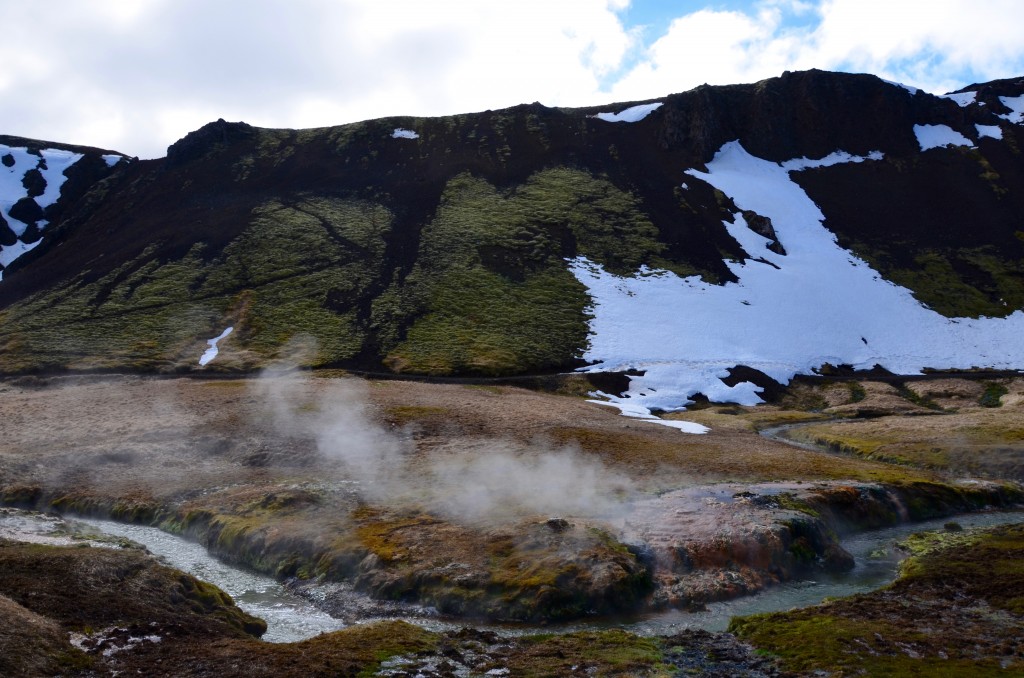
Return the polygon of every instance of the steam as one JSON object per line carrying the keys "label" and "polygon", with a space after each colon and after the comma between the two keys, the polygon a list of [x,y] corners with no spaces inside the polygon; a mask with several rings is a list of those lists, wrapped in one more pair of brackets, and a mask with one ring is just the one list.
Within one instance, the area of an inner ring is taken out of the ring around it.
{"label": "steam", "polygon": [[437,460],[431,466],[432,485],[439,490],[432,499],[435,508],[445,514],[453,517],[494,519],[503,515],[530,513],[609,518],[621,513],[625,499],[630,494],[631,484],[627,477],[612,472],[599,462],[586,458],[571,448],[556,450],[539,449],[517,450],[509,444],[499,444],[484,452]]}
{"label": "steam", "polygon": [[539,442],[531,445],[502,440],[476,442],[454,441],[428,452],[416,449],[411,430],[388,428],[371,405],[367,382],[352,378],[317,380],[296,369],[279,368],[267,371],[257,384],[264,415],[270,418],[278,434],[313,441],[321,467],[359,485],[358,493],[366,500],[393,506],[416,506],[461,522],[502,521],[529,515],[613,519],[622,515],[633,490],[630,480],[570,447],[555,448]]}

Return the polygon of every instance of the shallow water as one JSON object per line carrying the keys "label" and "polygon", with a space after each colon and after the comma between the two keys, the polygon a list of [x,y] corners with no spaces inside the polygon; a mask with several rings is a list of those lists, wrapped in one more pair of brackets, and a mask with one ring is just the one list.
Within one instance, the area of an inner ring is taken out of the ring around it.
{"label": "shallow water", "polygon": [[855,569],[844,573],[820,573],[813,578],[790,581],[764,590],[756,594],[729,601],[709,604],[706,611],[690,612],[674,610],[644,615],[628,620],[607,620],[587,625],[626,629],[640,635],[669,635],[684,629],[697,628],[713,631],[724,631],[732,617],[767,612],[781,611],[818,604],[826,598],[846,596],[873,591],[895,580],[899,563],[906,555],[894,548],[895,543],[916,532],[938,530],[953,520],[964,528],[981,527],[1024,522],[1024,511],[966,514],[865,532],[843,539],[841,544],[855,559]]}
{"label": "shallow water", "polygon": [[[673,610],[630,617],[602,618],[562,625],[471,625],[513,635],[542,632],[555,632],[602,628],[620,628],[642,635],[669,635],[685,629],[725,630],[733,616],[785,610],[817,604],[828,597],[838,597],[871,591],[894,581],[903,554],[894,548],[895,543],[915,532],[942,529],[945,523],[955,521],[965,528],[1024,522],[1024,511],[967,514],[866,532],[844,539],[841,543],[855,559],[855,568],[847,573],[820,574],[814,578],[788,582],[736,600],[710,604],[701,613]],[[217,585],[229,593],[241,608],[268,621],[268,631],[264,639],[273,642],[290,642],[344,627],[345,623],[329,616],[306,600],[293,594],[271,578],[228,565],[209,555],[203,547],[154,528],[97,520],[81,520],[86,524],[107,534],[125,537],[144,545],[171,565]],[[386,617],[401,618],[433,630],[456,629],[471,623],[411,615]]]}
{"label": "shallow water", "polygon": [[243,610],[266,621],[269,627],[262,639],[271,642],[293,642],[343,628],[345,623],[328,615],[304,599],[293,594],[272,578],[226,564],[212,556],[200,545],[155,528],[101,520],[77,518],[73,522],[84,524],[104,534],[127,538],[144,546],[167,563],[200,579],[214,584],[229,594]]}

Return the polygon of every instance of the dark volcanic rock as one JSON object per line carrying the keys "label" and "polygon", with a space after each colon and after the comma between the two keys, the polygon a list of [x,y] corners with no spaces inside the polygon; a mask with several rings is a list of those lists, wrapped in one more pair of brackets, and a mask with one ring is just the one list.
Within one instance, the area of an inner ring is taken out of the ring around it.
{"label": "dark volcanic rock", "polygon": [[9,212],[11,217],[27,224],[31,224],[44,218],[43,210],[33,198],[29,197],[25,197],[16,202],[11,208]]}
{"label": "dark volcanic rock", "polygon": [[220,118],[187,135],[168,147],[166,163],[170,166],[180,165],[202,157],[214,150],[228,146],[235,143],[251,140],[256,136],[256,129],[243,122],[229,123]]}
{"label": "dark volcanic rock", "polygon": [[[12,327],[24,355],[9,370],[62,368],[84,356],[101,356],[93,367],[168,370],[194,369],[181,360],[198,338],[236,327],[217,366],[236,371],[262,366],[299,330],[317,339],[313,365],[435,375],[548,373],[574,368],[587,342],[588,294],[566,269],[564,259],[581,256],[625,276],[646,265],[720,284],[737,280],[726,262],[749,258],[725,227],[741,209],[720,191],[685,172],[703,167],[724,144],[737,140],[754,156],[773,161],[823,157],[838,151],[864,156],[879,151],[883,159],[796,171],[792,177],[821,208],[840,243],[938,312],[951,317],[1004,316],[1024,306],[1024,226],[1023,128],[996,117],[1004,108],[997,97],[1024,93],[1020,78],[975,86],[984,105],[968,105],[887,83],[874,76],[811,70],[744,85],[699,88],[665,97],[660,108],[636,123],[609,123],[594,116],[630,103],[568,110],[535,104],[440,118],[397,117],[313,130],[270,130],[218,119],[169,146],[167,159],[107,166],[94,149],[68,170],[60,201],[40,214],[29,197],[17,207],[27,223],[48,219],[43,243],[13,264],[37,268],[34,276],[12,275],[0,285],[0,309],[42,293],[59,295],[45,309],[70,302],[64,291],[77,290],[75,310],[60,322],[61,340]],[[978,146],[920,149],[914,125],[946,125]],[[743,218],[778,254],[786,252],[769,219],[747,211]],[[979,138],[978,125],[1000,125],[1005,139]],[[127,313],[140,313],[152,323],[116,323]],[[47,143],[0,137],[38,152]],[[392,137],[398,127],[416,131],[417,139]],[[98,336],[118,337],[121,345],[98,344]],[[46,324],[33,309],[19,315]]]}

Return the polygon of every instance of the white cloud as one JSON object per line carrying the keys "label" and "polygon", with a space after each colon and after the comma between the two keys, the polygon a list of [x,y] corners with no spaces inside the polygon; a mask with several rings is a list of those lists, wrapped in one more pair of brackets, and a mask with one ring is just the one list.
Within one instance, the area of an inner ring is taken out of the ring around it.
{"label": "white cloud", "polygon": [[436,115],[503,107],[538,100],[548,105],[575,106],[660,97],[701,84],[747,82],[809,67],[873,72],[935,92],[981,80],[1024,74],[1024,43],[1017,35],[1024,22],[1024,4],[1014,0],[935,0],[927,4],[865,0],[765,0],[746,12],[706,9],[673,18],[666,33],[647,46],[639,43],[642,30],[621,23],[629,0],[480,0],[476,2],[399,0],[50,0],[46,2],[0,2],[0,23],[6,30],[0,45],[0,132],[100,146],[146,157],[162,156],[166,146],[201,124],[220,117],[264,126],[293,127],[323,126],[388,115]]}
{"label": "white cloud", "polygon": [[[8,67],[0,78],[0,98],[16,104],[0,111],[2,132],[117,148],[146,157],[162,155],[165,146],[207,120],[224,117],[266,126],[308,126],[334,124],[387,115],[433,115],[501,107],[537,100],[551,104],[597,102],[599,77],[617,67],[633,40],[614,11],[624,0],[577,0],[557,4],[539,0],[424,3],[418,0],[297,0],[287,3],[270,0],[151,0],[111,3],[106,0],[56,0],[46,3],[2,3],[0,22],[8,28],[0,48],[0,61]],[[84,115],[112,108],[121,115],[102,115],[100,122],[82,122]]]}
{"label": "white cloud", "polygon": [[[702,83],[723,84],[755,81],[787,71],[814,68],[874,73],[888,79],[908,83],[937,94],[970,84],[963,79],[985,80],[1024,74],[1024,45],[1019,36],[1019,26],[1024,25],[1024,4],[1014,0],[936,0],[926,5],[888,0],[824,0],[817,5],[797,0],[765,0],[751,13],[705,9],[674,19],[666,34],[653,43],[633,69],[610,88],[613,97],[640,100],[690,88]],[[800,16],[801,22],[789,21]]]}

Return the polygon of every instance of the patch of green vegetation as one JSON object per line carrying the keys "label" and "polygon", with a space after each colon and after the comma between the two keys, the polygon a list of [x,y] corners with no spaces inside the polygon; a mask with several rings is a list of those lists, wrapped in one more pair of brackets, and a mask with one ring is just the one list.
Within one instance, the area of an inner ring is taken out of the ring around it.
{"label": "patch of green vegetation", "polygon": [[780,508],[800,512],[816,518],[820,517],[820,513],[813,508],[805,501],[800,499],[790,492],[784,492],[771,497]]}
{"label": "patch of green vegetation", "polygon": [[352,306],[380,276],[384,247],[383,235],[391,226],[391,214],[381,207],[361,202],[305,196],[290,202],[270,202],[254,210],[249,227],[220,253],[211,257],[203,243],[197,243],[179,260],[157,261],[153,247],[99,280],[90,281],[86,272],[62,288],[45,291],[5,309],[0,326],[0,370],[8,372],[59,368],[82,369],[123,368],[150,370],[194,368],[207,340],[231,324],[236,331],[221,344],[222,354],[216,365],[245,369],[264,363],[294,336],[312,337],[317,350],[305,360],[316,366],[349,359],[361,349],[365,333]]}
{"label": "patch of green vegetation", "polygon": [[1008,393],[1008,389],[1002,384],[994,382],[986,382],[985,389],[978,401],[982,407],[995,408],[1002,407],[1001,398]]}
{"label": "patch of green vegetation", "polygon": [[[313,668],[322,668],[324,672],[316,671],[316,675],[330,675],[366,677],[376,675],[382,662],[399,655],[426,653],[433,651],[439,645],[440,635],[415,625],[400,621],[389,621],[367,624],[358,624],[342,630],[323,634],[295,645],[302,657],[312,659],[311,674]],[[326,663],[324,667],[317,666],[322,662]]]}
{"label": "patch of green vegetation", "polygon": [[[1024,554],[1024,526],[1016,525],[976,533],[946,532],[935,535],[915,535],[906,545],[916,554],[906,562],[896,583],[885,589],[794,611],[733,618],[729,630],[759,649],[779,658],[785,670],[802,673],[824,671],[855,675],[888,676],[932,675],[937,676],[994,676],[1021,671],[1019,620],[990,611],[978,616],[979,605],[1019,615],[1024,611],[1024,582],[1019,565]],[[952,610],[939,622],[935,610]]]}
{"label": "patch of green vegetation", "polygon": [[882,251],[873,251],[864,244],[856,244],[853,249],[890,280],[911,290],[916,298],[934,310],[948,317],[1002,317],[1024,305],[1024,262],[1003,255],[991,247],[967,248],[956,250],[923,250],[915,258],[913,267],[899,267],[889,264],[891,258]]}
{"label": "patch of green vegetation", "polygon": [[392,370],[439,374],[457,373],[504,374],[547,369],[566,364],[579,355],[587,341],[586,289],[566,269],[563,257],[577,251],[615,272],[632,272],[643,263],[662,265],[656,229],[642,214],[637,200],[605,180],[577,170],[557,168],[537,173],[519,187],[503,192],[481,179],[463,173],[449,182],[434,220],[422,230],[418,262],[403,283],[396,283],[374,303],[373,324],[387,353],[386,362]]}
{"label": "patch of green vegetation", "polygon": [[675,675],[671,668],[662,662],[663,650],[657,640],[638,636],[619,630],[610,630],[552,635],[529,636],[521,639],[520,646],[509,658],[507,666],[511,671],[511,675],[527,678],[558,678],[562,676],[580,674],[596,676],[642,676],[657,677]]}
{"label": "patch of green vegetation", "polygon": [[904,384],[899,384],[896,388],[900,396],[918,406],[938,411],[943,411],[943,408],[936,403],[930,398],[922,395],[918,393]]}
{"label": "patch of green vegetation", "polygon": [[265,621],[246,613],[236,606],[232,598],[225,592],[214,585],[181,572],[171,598],[173,602],[183,601],[196,614],[211,615],[247,634],[259,637],[267,631],[267,625]]}

